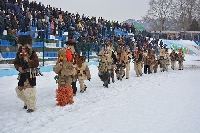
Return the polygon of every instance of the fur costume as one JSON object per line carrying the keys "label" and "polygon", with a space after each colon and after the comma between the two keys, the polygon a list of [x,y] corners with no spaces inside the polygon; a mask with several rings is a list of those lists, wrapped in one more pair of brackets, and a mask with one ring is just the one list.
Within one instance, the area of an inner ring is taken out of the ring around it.
{"label": "fur costume", "polygon": [[158,66],[158,62],[157,57],[156,57],[153,63],[154,65],[153,64],[153,69],[154,73],[157,73]]}
{"label": "fur costume", "polygon": [[128,45],[125,47],[125,51],[127,55],[128,59],[128,61],[125,66],[126,70],[126,74],[124,75],[126,75],[126,79],[130,78],[129,77],[130,71],[130,63],[132,58],[133,58],[132,54],[130,50],[130,47]]}
{"label": "fur costume", "polygon": [[166,65],[167,63],[165,51],[165,49],[161,49],[160,51],[160,55],[158,63],[160,66],[160,71],[162,72],[167,71]]}
{"label": "fur costume", "polygon": [[174,50],[170,53],[169,57],[170,56],[171,63],[171,67],[174,71],[175,69],[176,63],[178,54],[174,51],[176,50]]}
{"label": "fur costume", "polygon": [[98,71],[99,69],[98,75],[103,82],[103,86],[108,87],[108,85],[110,81],[111,73],[111,69],[113,69],[112,66],[112,52],[109,50],[107,45],[103,45],[103,49],[100,51],[98,56],[99,62]]}
{"label": "fur costume", "polygon": [[143,59],[143,54],[141,50],[136,52],[135,50],[134,57],[134,69],[136,73],[136,75],[137,77],[142,76],[142,64],[141,66]]}
{"label": "fur costume", "polygon": [[157,62],[155,61],[156,57],[155,50],[152,49],[150,52],[151,53],[151,57],[150,70],[152,74],[153,70],[155,73],[154,69],[154,65],[156,64],[153,64]]}
{"label": "fur costume", "polygon": [[168,72],[168,67],[170,64],[170,56],[168,52],[168,48],[165,48],[165,53],[166,65],[166,69]]}
{"label": "fur costume", "polygon": [[122,40],[118,40],[117,45],[118,43],[117,56],[117,61],[116,66],[117,64],[117,69],[115,70],[117,79],[119,80],[123,80],[121,79],[125,76],[125,72],[124,70],[126,66],[126,65],[128,62],[128,58],[127,54],[123,49],[123,44]]}
{"label": "fur costume", "polygon": [[88,66],[86,62],[85,61],[86,57],[84,56],[80,56],[77,60],[77,64],[76,71],[78,78],[78,79],[80,86],[80,91],[82,94],[85,90],[86,91],[87,86],[85,85],[84,80],[89,80],[90,82],[91,76],[90,71]]}
{"label": "fur costume", "polygon": [[177,60],[179,65],[179,70],[183,70],[184,69],[183,62],[184,61],[186,60],[184,58],[185,56],[182,50],[183,49],[179,49],[179,52],[177,56]]}
{"label": "fur costume", "polygon": [[[112,66],[110,70],[110,76],[112,80],[113,84],[115,82],[114,77],[114,72],[116,68],[116,64],[117,60],[116,53],[112,44],[110,44],[110,49],[112,62]],[[110,79],[109,82],[110,84]]]}
{"label": "fur costume", "polygon": [[58,60],[56,64],[53,69],[56,74],[58,74],[57,82],[58,84],[58,89],[56,91],[56,97],[57,105],[62,106],[64,106],[68,104],[72,104],[74,102],[73,99],[73,90],[71,85],[72,83],[72,76],[74,73],[74,67],[72,61],[73,60],[71,51],[68,49],[63,49],[65,48],[58,50]]}
{"label": "fur costume", "polygon": [[29,35],[20,35],[22,36],[18,36],[18,42],[17,40],[18,47],[18,51],[15,58],[13,62],[14,66],[19,72],[18,82],[18,86],[16,87],[16,91],[17,95],[24,103],[24,109],[28,109],[27,112],[28,113],[29,113],[33,112],[36,108],[36,78],[38,71],[36,71],[38,66],[39,66],[39,62],[38,57],[35,51],[33,50],[32,49],[33,40],[31,36]]}
{"label": "fur costume", "polygon": [[[76,67],[77,57],[81,56],[80,55],[80,52],[77,47],[76,42],[75,44],[74,39],[69,39],[66,43],[66,48],[71,51],[73,59],[71,62],[73,62],[74,67]],[[77,77],[78,79],[77,74],[73,74],[75,75],[72,75],[72,86],[74,97],[76,95],[77,89],[76,83],[77,81]]]}

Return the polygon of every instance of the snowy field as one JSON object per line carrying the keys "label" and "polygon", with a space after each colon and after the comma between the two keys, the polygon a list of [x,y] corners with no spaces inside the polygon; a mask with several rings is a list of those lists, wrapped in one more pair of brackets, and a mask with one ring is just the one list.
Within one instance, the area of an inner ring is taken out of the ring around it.
{"label": "snowy field", "polygon": [[168,72],[159,72],[155,74],[145,74],[141,77],[136,77],[132,62],[131,65],[130,78],[117,81],[115,77],[116,82],[109,85],[109,88],[104,88],[98,76],[98,71],[96,66],[91,65],[90,68],[92,76],[91,81],[86,81],[87,89],[86,93],[80,93],[79,85],[77,82],[78,92],[74,99],[74,104],[62,107],[56,106],[55,93],[57,86],[54,79],[54,72],[42,73],[45,75],[37,78],[37,110],[29,115],[23,108],[23,102],[18,99],[15,90],[17,83],[17,76],[1,77],[0,80],[0,115],[0,133],[200,133],[200,89],[199,85],[200,79],[200,60],[200,56],[186,55],[185,67],[184,70],[173,70],[169,68]]}

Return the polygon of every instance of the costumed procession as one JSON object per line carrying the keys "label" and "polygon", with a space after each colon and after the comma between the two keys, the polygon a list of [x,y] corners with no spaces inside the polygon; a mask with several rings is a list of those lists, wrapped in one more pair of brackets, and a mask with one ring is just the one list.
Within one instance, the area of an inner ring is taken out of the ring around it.
{"label": "costumed procession", "polygon": [[[123,80],[129,80],[131,76],[140,77],[144,74],[151,74],[161,72],[168,72],[170,65],[172,70],[184,70],[184,54],[182,48],[177,51],[173,50],[169,54],[169,49],[165,47],[159,49],[159,54],[156,54],[155,49],[151,49],[143,46],[140,46],[137,40],[132,43],[128,45],[121,39],[116,41],[116,47],[109,41],[102,43],[102,48],[99,52],[97,57],[98,61],[98,65],[97,67],[99,79],[102,81],[102,87],[109,88],[109,84],[117,82],[121,82],[123,85]],[[65,46],[58,51],[58,55],[56,65],[52,68],[56,75],[54,78],[57,85],[55,96],[56,106],[64,106],[74,103],[74,96],[76,96],[77,92],[83,93],[89,89],[90,89],[90,86],[85,84],[85,80],[92,82],[92,76],[89,69],[88,62],[86,62],[86,56],[82,55],[75,42],[74,38],[70,38],[69,40],[65,42]],[[16,89],[17,96],[22,100],[24,104],[23,108],[27,110],[28,114],[36,110],[36,76],[43,76],[40,72],[38,67],[39,63],[38,57],[36,53],[32,48],[33,40],[30,35],[22,35],[18,37],[17,43],[18,47],[18,51],[14,60],[13,63],[17,71],[19,71],[18,81],[18,85]],[[130,71],[135,71],[135,75],[130,75]],[[79,85],[76,84],[78,80]],[[178,67],[175,65],[178,64]]]}

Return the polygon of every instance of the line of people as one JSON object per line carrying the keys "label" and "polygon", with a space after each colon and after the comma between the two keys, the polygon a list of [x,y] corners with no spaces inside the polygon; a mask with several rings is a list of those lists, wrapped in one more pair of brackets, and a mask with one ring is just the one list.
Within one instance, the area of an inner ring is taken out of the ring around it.
{"label": "line of people", "polygon": [[[102,49],[99,53],[98,58],[99,64],[98,69],[99,73],[98,74],[100,78],[103,82],[103,86],[108,87],[108,84],[110,84],[110,79],[112,79],[113,84],[114,82],[114,76],[116,73],[116,78],[121,81],[122,81],[123,77],[129,78],[130,74],[130,63],[133,62],[134,64],[134,70],[136,74],[137,77],[142,76],[143,73],[146,74],[157,73],[159,67],[161,72],[168,71],[168,68],[171,62],[171,67],[174,71],[177,60],[179,65],[179,70],[183,70],[183,61],[185,61],[184,56],[182,49],[179,49],[178,54],[174,49],[169,55],[168,48],[166,48],[160,49],[160,55],[158,56],[157,57],[154,49],[146,49],[146,50],[142,47],[138,47],[137,43],[135,41],[133,48],[134,46],[134,51],[131,51],[128,45],[124,45],[123,41],[122,40],[118,40],[117,45],[118,43],[118,47],[116,51],[111,43],[103,44],[103,48]],[[142,71],[143,68],[143,72]]]}
{"label": "line of people", "polygon": [[[179,64],[179,70],[183,70],[183,61],[185,61],[184,56],[182,49],[180,49],[178,54],[174,50],[169,54],[167,48],[160,50],[160,55],[156,57],[155,51],[150,49],[145,50],[141,47],[137,47],[136,43],[134,43],[134,51],[131,51],[128,45],[124,45],[123,40],[118,40],[117,43],[118,47],[117,50],[114,49],[113,44],[108,42],[104,44],[102,49],[99,53],[98,58],[99,62],[98,69],[98,75],[103,82],[103,86],[108,88],[108,86],[111,82],[115,83],[115,74],[118,81],[119,79],[121,82],[123,78],[129,79],[130,75],[130,63],[133,62],[134,64],[134,69],[137,77],[142,76],[142,68],[144,68],[144,74],[156,73],[159,65],[161,72],[168,71],[168,67],[171,60],[171,66],[174,71],[176,62],[177,60]],[[69,39],[66,43],[66,48],[63,48],[58,51],[58,58],[53,70],[57,75],[55,77],[58,87],[56,90],[56,100],[58,106],[64,106],[68,104],[73,104],[74,102],[73,97],[77,94],[77,89],[76,82],[79,81],[80,87],[80,93],[84,93],[87,87],[84,81],[89,80],[90,81],[91,77],[90,70],[86,61],[86,57],[81,55],[73,39]],[[22,35],[18,37],[18,51],[15,58],[13,63],[15,67],[19,72],[18,83],[16,90],[17,95],[24,103],[24,109],[27,109],[28,114],[36,110],[36,76],[41,75],[37,68],[39,65],[39,61],[36,52],[32,49],[33,39],[30,35]]]}

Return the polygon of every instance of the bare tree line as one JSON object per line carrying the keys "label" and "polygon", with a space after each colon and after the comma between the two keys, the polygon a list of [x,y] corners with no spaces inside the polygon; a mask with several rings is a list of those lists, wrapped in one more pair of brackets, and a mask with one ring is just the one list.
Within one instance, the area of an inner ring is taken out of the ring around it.
{"label": "bare tree line", "polygon": [[[160,31],[168,30],[172,30],[176,31],[178,30],[180,31],[189,30],[192,23],[194,23],[194,21],[198,21],[198,25],[200,25],[200,0],[150,0],[149,3],[150,8],[149,9],[147,13],[143,18],[144,20],[148,21],[151,27],[151,30]],[[197,26],[197,30],[200,30],[199,27],[200,26]]]}

